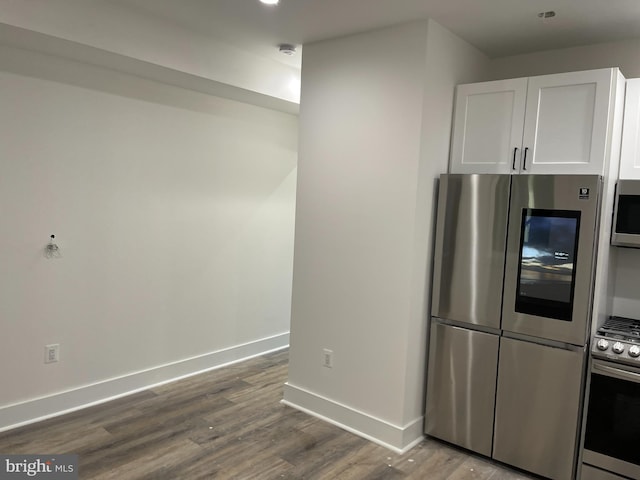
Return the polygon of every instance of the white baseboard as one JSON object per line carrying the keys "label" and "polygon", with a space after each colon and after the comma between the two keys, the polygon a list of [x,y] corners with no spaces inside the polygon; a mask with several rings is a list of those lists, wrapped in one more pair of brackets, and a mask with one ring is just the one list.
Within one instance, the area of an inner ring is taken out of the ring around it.
{"label": "white baseboard", "polygon": [[43,420],[102,403],[147,389],[261,355],[289,347],[289,332],[280,334],[175,362],[114,378],[62,392],[6,406],[0,408],[0,432]]}
{"label": "white baseboard", "polygon": [[299,387],[286,383],[284,389],[284,397],[282,403],[321,419],[378,444],[400,454],[405,453],[423,440],[423,427],[424,417],[420,416],[406,425],[398,426],[329,399]]}

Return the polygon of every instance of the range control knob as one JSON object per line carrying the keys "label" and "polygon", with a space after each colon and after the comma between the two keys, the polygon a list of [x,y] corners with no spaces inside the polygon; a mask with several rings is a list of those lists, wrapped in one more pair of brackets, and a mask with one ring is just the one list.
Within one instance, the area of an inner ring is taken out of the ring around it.
{"label": "range control knob", "polygon": [[609,342],[605,339],[602,338],[597,341],[596,345],[598,349],[598,350],[603,351],[607,350],[609,346]]}
{"label": "range control knob", "polygon": [[640,346],[636,345],[634,345],[630,347],[628,352],[630,356],[636,358],[640,356]]}
{"label": "range control knob", "polygon": [[624,352],[624,344],[623,344],[620,342],[615,342],[613,346],[612,347],[613,352],[617,354],[620,354]]}

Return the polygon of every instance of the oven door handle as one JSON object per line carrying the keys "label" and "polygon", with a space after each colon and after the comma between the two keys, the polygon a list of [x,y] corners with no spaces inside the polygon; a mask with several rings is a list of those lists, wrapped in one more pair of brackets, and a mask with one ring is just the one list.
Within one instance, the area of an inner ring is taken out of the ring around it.
{"label": "oven door handle", "polygon": [[640,374],[617,368],[612,367],[598,363],[594,362],[592,365],[592,371],[596,372],[600,372],[608,376],[618,378],[618,379],[630,381],[636,383],[640,383]]}

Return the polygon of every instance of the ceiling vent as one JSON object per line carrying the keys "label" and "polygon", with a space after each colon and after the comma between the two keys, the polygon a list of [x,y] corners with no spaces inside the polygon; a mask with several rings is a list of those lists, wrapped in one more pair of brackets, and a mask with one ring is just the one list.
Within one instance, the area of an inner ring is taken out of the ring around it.
{"label": "ceiling vent", "polygon": [[545,11],[547,12],[542,12],[538,13],[538,17],[542,19],[547,19],[552,18],[556,16],[556,12],[554,11]]}

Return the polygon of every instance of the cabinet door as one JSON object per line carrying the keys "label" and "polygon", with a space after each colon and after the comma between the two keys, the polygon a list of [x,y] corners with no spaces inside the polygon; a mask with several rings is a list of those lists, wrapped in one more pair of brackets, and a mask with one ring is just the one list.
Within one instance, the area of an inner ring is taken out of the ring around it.
{"label": "cabinet door", "polygon": [[527,82],[527,78],[505,80],[462,85],[457,86],[450,169],[450,173],[511,173],[515,168],[516,172],[520,161]]}
{"label": "cabinet door", "polygon": [[624,116],[622,145],[619,177],[622,179],[640,179],[640,79],[630,79],[626,83],[625,111]]}
{"label": "cabinet door", "polygon": [[614,69],[597,70],[531,77],[528,84],[523,146],[527,155],[523,155],[522,173],[561,174],[603,174],[608,131],[609,108]]}
{"label": "cabinet door", "polygon": [[500,344],[495,420],[493,458],[502,462],[545,477],[557,480],[572,480],[576,462],[578,429],[582,405],[581,388],[586,351],[571,351],[502,337]]}

